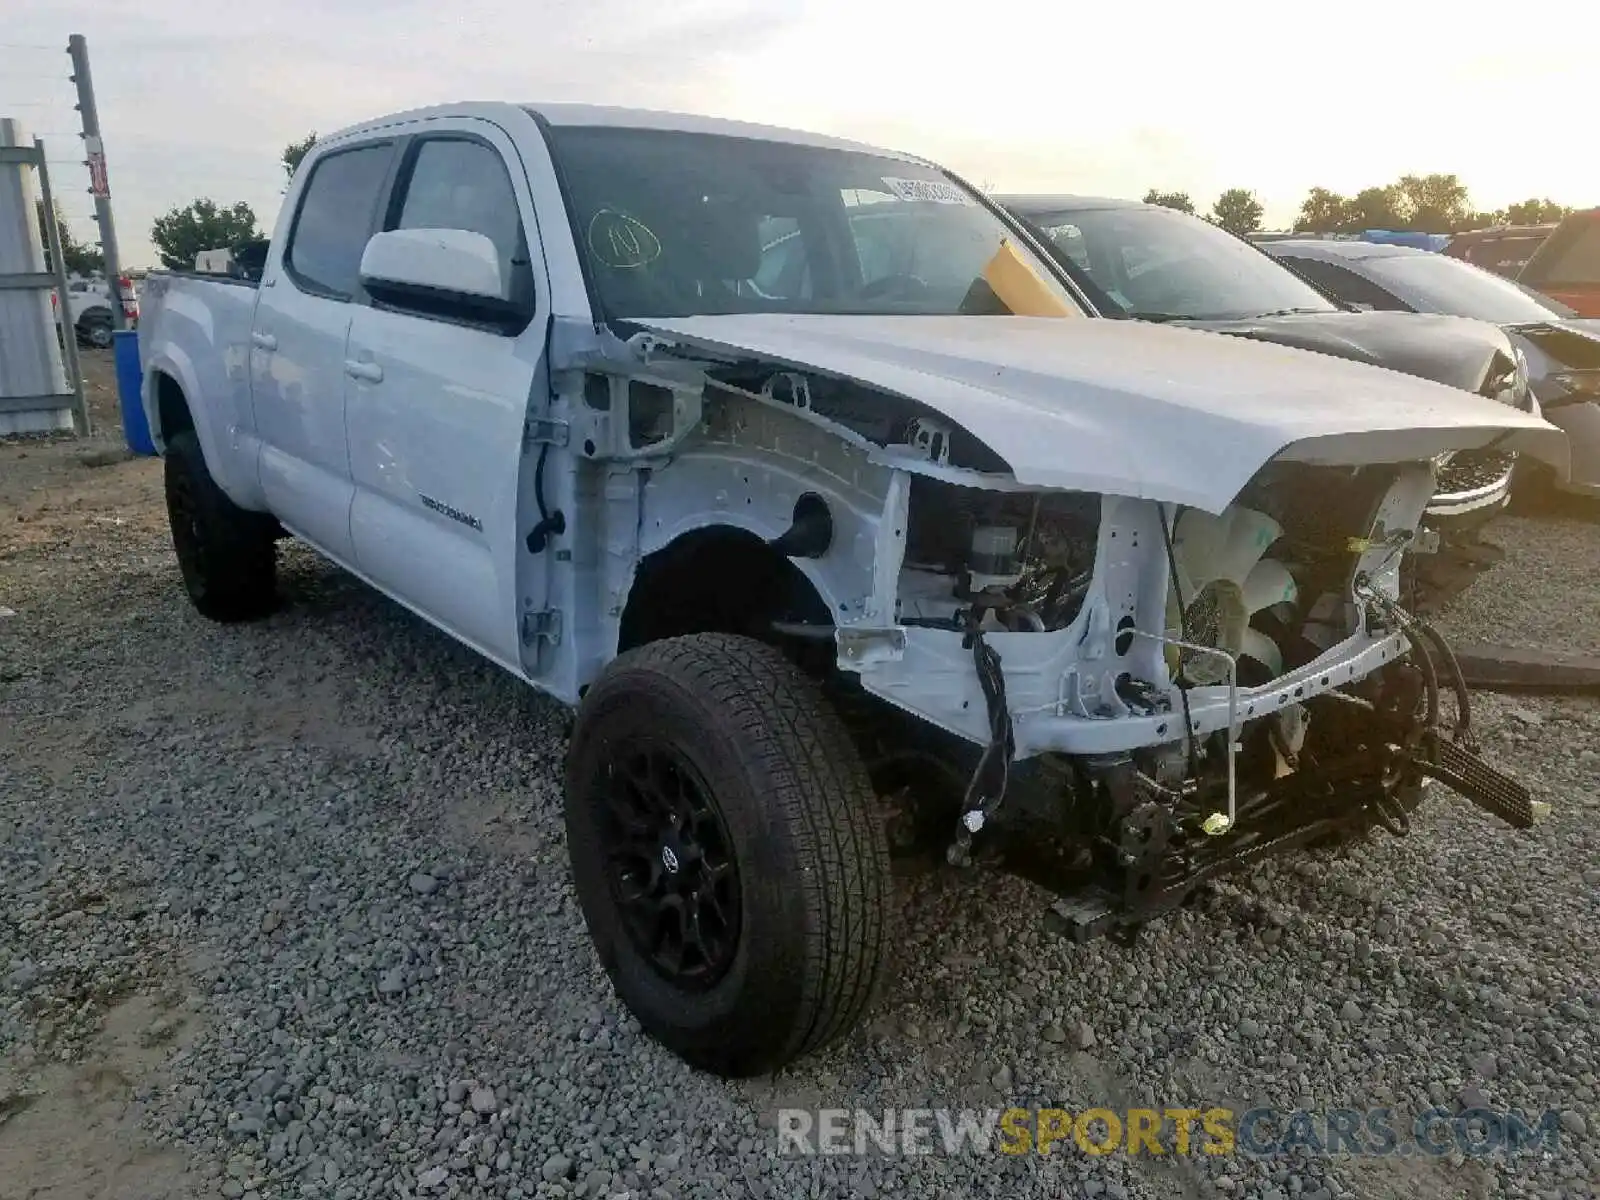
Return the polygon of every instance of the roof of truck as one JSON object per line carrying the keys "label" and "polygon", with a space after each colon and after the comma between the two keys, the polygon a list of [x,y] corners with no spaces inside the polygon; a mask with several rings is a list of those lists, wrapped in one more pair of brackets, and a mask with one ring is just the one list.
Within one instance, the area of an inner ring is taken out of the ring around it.
{"label": "roof of truck", "polygon": [[502,121],[515,112],[531,114],[557,126],[603,126],[711,134],[860,152],[922,163],[927,160],[908,154],[854,141],[769,125],[705,116],[644,109],[558,102],[518,104],[506,102],[459,102],[399,112],[354,125],[328,135],[328,141],[380,130],[396,123],[433,117],[462,116]]}

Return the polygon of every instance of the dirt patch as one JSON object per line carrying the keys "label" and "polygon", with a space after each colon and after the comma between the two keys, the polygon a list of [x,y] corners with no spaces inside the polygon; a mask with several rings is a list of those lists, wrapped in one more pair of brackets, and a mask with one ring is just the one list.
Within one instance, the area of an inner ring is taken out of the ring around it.
{"label": "dirt patch", "polygon": [[[23,570],[45,566],[53,556],[79,554],[88,543],[101,541],[105,526],[133,526],[128,532],[154,532],[164,528],[164,510],[160,500],[160,461],[130,456],[123,439],[111,351],[82,351],[86,395],[95,431],[91,438],[55,435],[0,440],[0,565],[13,565]],[[6,603],[5,573],[0,571],[0,604]]]}
{"label": "dirt patch", "polygon": [[139,1128],[140,1094],[162,1082],[161,1067],[171,1050],[187,1041],[194,1025],[189,1011],[156,994],[140,993],[124,999],[107,1013],[102,1031],[83,1058],[74,1064],[49,1063],[29,1068],[26,1047],[8,1057],[0,1069],[0,1200],[147,1200],[198,1196],[197,1181],[189,1176],[187,1157],[157,1144]]}

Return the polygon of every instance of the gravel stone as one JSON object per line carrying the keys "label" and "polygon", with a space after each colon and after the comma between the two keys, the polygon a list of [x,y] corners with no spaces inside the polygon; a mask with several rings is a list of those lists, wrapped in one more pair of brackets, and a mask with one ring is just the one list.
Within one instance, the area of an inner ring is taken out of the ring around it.
{"label": "gravel stone", "polygon": [[[119,418],[101,390],[100,441],[0,443],[0,591],[10,609],[0,649],[0,1077],[23,1093],[55,1078],[128,1078],[130,1102],[102,1105],[124,1134],[193,1167],[182,1183],[147,1194],[255,1200],[609,1200],[896,1196],[984,1200],[1086,1196],[1342,1197],[1586,1197],[1600,1168],[1590,1131],[1600,1098],[1600,931],[1593,918],[1600,868],[1600,701],[1588,696],[1474,694],[1474,725],[1488,757],[1552,806],[1535,829],[1510,832],[1436,785],[1414,818],[1412,834],[1301,852],[1219,880],[1194,904],[1151,924],[1133,944],[1071,942],[1049,931],[1041,892],[1003,875],[943,872],[895,882],[897,973],[870,1027],[770,1078],[726,1082],[689,1070],[642,1034],[598,966],[571,891],[561,809],[567,714],[290,540],[280,544],[282,609],[260,624],[217,627],[191,612],[176,581],[156,461],[133,459],[86,471],[76,455],[117,445]],[[1559,1148],[1517,1159],[1152,1160],[1147,1156],[779,1156],[775,1113],[785,1108],[987,1107],[1001,1084],[1008,1103],[1122,1107],[1217,1096],[1239,1104],[1467,1105],[1562,1112]],[[1600,652],[1600,522],[1564,516],[1498,519],[1488,532],[1509,558],[1456,601],[1439,623],[1452,638]],[[68,1154],[92,1115],[75,1106],[60,1132]],[[6,1120],[0,1159],[44,1103]]]}

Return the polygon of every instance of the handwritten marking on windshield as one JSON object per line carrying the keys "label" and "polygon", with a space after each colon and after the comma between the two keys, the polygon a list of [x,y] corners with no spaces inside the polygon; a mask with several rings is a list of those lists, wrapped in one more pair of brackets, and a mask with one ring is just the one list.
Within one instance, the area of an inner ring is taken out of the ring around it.
{"label": "handwritten marking on windshield", "polygon": [[636,218],[609,208],[601,208],[592,216],[587,235],[588,246],[595,258],[608,267],[621,270],[642,268],[657,259],[662,253],[661,243],[651,229]]}

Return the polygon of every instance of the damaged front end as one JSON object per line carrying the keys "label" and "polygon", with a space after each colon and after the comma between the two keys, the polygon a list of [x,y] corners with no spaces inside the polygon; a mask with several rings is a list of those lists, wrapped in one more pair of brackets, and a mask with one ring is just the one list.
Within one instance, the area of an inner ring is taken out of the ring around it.
{"label": "damaged front end", "polygon": [[[923,837],[943,823],[947,856],[959,864],[977,853],[1062,895],[1069,929],[1078,938],[1136,924],[1183,901],[1211,876],[1298,846],[1376,826],[1404,834],[1426,778],[1437,778],[1516,827],[1535,818],[1529,793],[1476,758],[1469,704],[1453,655],[1435,628],[1400,607],[1398,572],[1435,484],[1428,466],[1332,468],[1275,463],[1219,516],[1151,501],[1060,494],[996,494],[919,478],[910,483],[895,621],[838,631],[840,666],[857,674],[864,689],[977,746],[961,798],[905,797],[943,814],[932,824],[920,813]],[[1446,731],[1442,693],[1455,695],[1454,720]]]}
{"label": "damaged front end", "polygon": [[[873,380],[701,337],[679,339],[664,325],[635,337],[636,366],[609,365],[611,402],[590,404],[594,427],[638,425],[630,395],[650,373],[663,381],[660,441],[606,455],[603,437],[573,433],[593,457],[648,464],[649,480],[625,498],[639,515],[645,556],[699,522],[739,523],[803,570],[829,615],[784,615],[768,624],[776,640],[833,653],[821,662],[879,791],[893,807],[891,838],[908,854],[931,850],[957,864],[986,860],[1055,891],[1073,937],[1131,928],[1183,902],[1211,877],[1281,851],[1375,827],[1404,834],[1426,779],[1437,779],[1518,828],[1536,818],[1529,792],[1477,758],[1465,686],[1444,638],[1402,605],[1400,570],[1437,488],[1433,450],[1504,438],[1503,421],[1535,431],[1537,418],[1495,415],[1428,430],[1305,429],[1293,439],[1218,409],[1267,449],[1235,485],[1183,466],[1190,503],[1160,482],[1139,496],[1046,483],[1078,470],[1039,449],[1026,471],[951,400],[938,408]],[[1398,438],[1416,461],[1390,462]]]}

